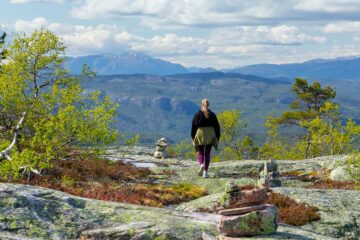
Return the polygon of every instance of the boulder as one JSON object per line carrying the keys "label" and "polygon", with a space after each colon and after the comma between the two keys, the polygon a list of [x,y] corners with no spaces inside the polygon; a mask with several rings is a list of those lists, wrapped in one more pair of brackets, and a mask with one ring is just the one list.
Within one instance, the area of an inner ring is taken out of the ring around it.
{"label": "boulder", "polygon": [[332,170],[330,174],[330,179],[336,181],[349,181],[354,180],[351,177],[351,176],[345,167],[341,166],[343,167],[339,167]]}
{"label": "boulder", "polygon": [[160,158],[164,157],[164,156],[163,152],[159,151],[155,151],[154,153],[154,157],[156,158]]}
{"label": "boulder", "polygon": [[223,235],[231,237],[252,236],[266,234],[270,234],[276,232],[277,226],[277,210],[275,206],[271,205],[267,205],[265,209],[261,210],[255,211],[241,215],[235,216],[224,216],[222,217],[218,226],[218,231]]}

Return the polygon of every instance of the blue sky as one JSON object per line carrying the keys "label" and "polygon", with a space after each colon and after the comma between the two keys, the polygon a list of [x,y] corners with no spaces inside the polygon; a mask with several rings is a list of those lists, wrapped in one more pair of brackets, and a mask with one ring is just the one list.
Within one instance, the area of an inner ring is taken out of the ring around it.
{"label": "blue sky", "polygon": [[127,51],[144,52],[152,56],[189,66],[225,68],[258,63],[281,63],[300,62],[316,58],[330,58],[360,55],[360,0],[354,0],[237,0],[0,0],[0,29],[7,32],[11,37],[20,32],[30,33],[40,27],[48,28],[59,35],[68,46],[68,55],[111,54]]}

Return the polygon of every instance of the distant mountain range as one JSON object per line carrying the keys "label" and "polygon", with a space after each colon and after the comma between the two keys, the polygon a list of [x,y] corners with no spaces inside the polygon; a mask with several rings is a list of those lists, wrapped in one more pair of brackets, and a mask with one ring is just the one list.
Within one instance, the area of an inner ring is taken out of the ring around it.
{"label": "distant mountain range", "polygon": [[186,73],[189,71],[181,65],[158,59],[142,53],[130,52],[126,52],[115,55],[94,55],[75,57],[69,57],[67,61],[67,66],[73,74],[77,74],[81,73],[82,67],[85,63],[86,64],[99,75],[131,74],[140,74],[161,75],[159,76],[168,75]]}
{"label": "distant mountain range", "polygon": [[231,73],[238,73],[248,75],[254,75],[267,78],[285,78],[292,79],[295,77],[303,77],[312,80],[340,80],[345,79],[356,80],[360,80],[360,56],[356,57],[350,57],[330,59],[318,59],[307,61],[302,63],[280,64],[259,64],[251,65],[229,69],[218,70],[214,68],[210,68],[191,67],[187,68],[179,64],[173,63],[167,61],[152,57],[143,53],[131,52],[125,52],[120,54],[108,55],[93,55],[77,57],[68,57],[67,66],[73,74],[80,74],[82,67],[85,63],[100,75],[133,74],[145,74],[162,76],[179,74],[220,72]]}
{"label": "distant mountain range", "polygon": [[228,72],[255,75],[265,77],[275,78],[282,77],[290,78],[301,77],[312,80],[346,80],[360,80],[360,56],[355,57],[351,57],[330,59],[318,59],[307,61],[302,63],[284,64],[259,64],[240,67],[224,71]]}

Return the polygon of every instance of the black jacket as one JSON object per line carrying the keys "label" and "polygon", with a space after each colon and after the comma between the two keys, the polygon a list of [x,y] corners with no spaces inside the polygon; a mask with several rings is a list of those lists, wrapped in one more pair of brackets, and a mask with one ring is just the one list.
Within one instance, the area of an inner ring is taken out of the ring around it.
{"label": "black jacket", "polygon": [[208,110],[209,114],[209,118],[206,118],[204,113],[200,110],[196,113],[195,112],[192,123],[191,135],[192,139],[194,139],[198,128],[201,127],[213,127],[217,138],[219,141],[220,137],[220,127],[216,114],[214,113],[210,110]]}

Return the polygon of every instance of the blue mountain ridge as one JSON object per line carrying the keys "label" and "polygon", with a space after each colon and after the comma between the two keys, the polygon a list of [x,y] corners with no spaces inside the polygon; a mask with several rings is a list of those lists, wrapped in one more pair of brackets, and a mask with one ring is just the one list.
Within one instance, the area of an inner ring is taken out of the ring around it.
{"label": "blue mountain ridge", "polygon": [[300,63],[280,64],[257,64],[220,70],[212,68],[191,67],[187,68],[179,64],[155,58],[143,53],[135,52],[125,52],[117,54],[89,55],[90,56],[68,57],[66,64],[73,74],[77,74],[81,73],[82,66],[86,64],[99,75],[134,74],[143,74],[163,76],[169,75],[194,74],[204,74],[205,78],[210,73],[219,73],[223,72],[228,74],[235,73],[275,79],[292,79],[296,77],[303,77],[312,80],[316,79],[321,80],[339,80],[343,79],[360,80],[360,56],[350,57],[343,57],[331,59],[314,59]]}

